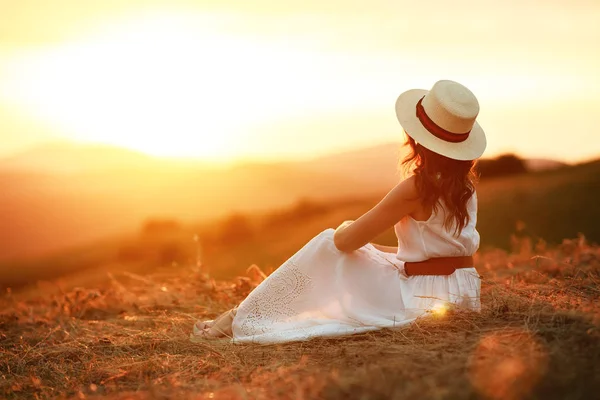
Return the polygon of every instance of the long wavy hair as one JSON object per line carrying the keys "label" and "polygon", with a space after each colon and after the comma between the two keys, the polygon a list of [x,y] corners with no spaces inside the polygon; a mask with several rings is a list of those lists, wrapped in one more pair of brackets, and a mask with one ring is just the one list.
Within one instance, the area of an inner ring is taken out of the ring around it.
{"label": "long wavy hair", "polygon": [[410,152],[402,161],[402,167],[406,176],[414,175],[416,179],[416,188],[422,203],[426,207],[432,207],[433,213],[437,211],[441,200],[444,204],[446,211],[444,226],[448,229],[454,228],[454,233],[458,236],[469,222],[469,217],[467,209],[467,203],[474,193],[477,180],[476,168],[476,161],[463,161],[451,159],[427,149],[419,144],[407,134],[407,144],[410,148]]}

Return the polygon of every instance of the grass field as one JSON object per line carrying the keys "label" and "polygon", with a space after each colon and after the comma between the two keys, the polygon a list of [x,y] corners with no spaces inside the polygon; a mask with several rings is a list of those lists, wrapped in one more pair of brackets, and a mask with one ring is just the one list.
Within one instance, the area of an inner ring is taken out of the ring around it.
{"label": "grass field", "polygon": [[201,266],[172,266],[143,276],[129,272],[109,273],[102,279],[74,289],[68,280],[44,284],[19,293],[3,293],[0,320],[0,397],[13,398],[206,399],[435,399],[447,398],[460,399],[591,399],[600,391],[600,302],[600,249],[579,238],[545,250],[540,254],[508,254],[500,249],[479,252],[475,264],[483,278],[481,314],[451,309],[426,316],[407,329],[381,331],[352,337],[265,346],[210,342],[194,344],[187,341],[191,326],[197,318],[210,318],[241,301],[262,278],[252,269],[247,277],[215,282]]}
{"label": "grass field", "polygon": [[[483,182],[478,189],[480,204],[478,228],[482,235],[482,247],[476,258],[476,266],[483,278],[481,314],[454,310],[430,314],[408,328],[335,339],[318,339],[303,343],[267,346],[234,345],[226,343],[193,344],[187,339],[195,319],[212,317],[240,302],[263,278],[259,270],[267,275],[319,231],[358,216],[374,204],[375,198],[344,199],[325,203],[305,200],[292,207],[262,214],[238,215],[200,225],[185,225],[163,220],[148,223],[137,236],[118,237],[39,260],[0,267],[2,292],[0,311],[0,398],[49,398],[176,399],[395,399],[447,398],[532,399],[591,399],[600,391],[600,284],[600,216],[596,203],[600,195],[600,162]],[[377,242],[393,243],[393,232],[385,232]],[[519,220],[524,230],[510,241]],[[562,237],[576,237],[579,231],[586,234],[570,241]]]}

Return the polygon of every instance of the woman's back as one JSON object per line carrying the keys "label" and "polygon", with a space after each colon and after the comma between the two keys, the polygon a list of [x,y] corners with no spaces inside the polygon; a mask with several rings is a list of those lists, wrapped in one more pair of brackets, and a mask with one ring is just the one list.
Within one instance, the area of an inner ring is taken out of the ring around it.
{"label": "woman's back", "polygon": [[439,257],[470,256],[474,254],[479,246],[480,236],[476,229],[477,215],[477,197],[475,192],[467,204],[469,222],[457,236],[454,226],[446,227],[444,223],[446,219],[446,210],[443,202],[438,205],[437,210],[433,210],[429,219],[425,221],[418,221],[410,216],[403,218],[394,228],[398,241],[398,249],[397,258],[402,261],[415,262]]}

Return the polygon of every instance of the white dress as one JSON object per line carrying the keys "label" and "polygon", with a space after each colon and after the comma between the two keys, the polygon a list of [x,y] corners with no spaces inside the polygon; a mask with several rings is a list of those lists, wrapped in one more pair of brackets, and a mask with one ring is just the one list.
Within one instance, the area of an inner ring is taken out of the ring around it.
{"label": "white dress", "polygon": [[327,229],[315,237],[255,288],[239,306],[232,325],[234,342],[271,343],[304,340],[319,336],[336,336],[407,325],[433,308],[446,303],[452,303],[474,310],[480,310],[480,277],[474,268],[457,269],[453,274],[446,276],[405,276],[404,261],[420,261],[435,257],[472,256],[479,247],[479,234],[476,229],[477,200],[475,194],[468,203],[469,223],[458,236],[443,226],[445,213],[443,205],[426,221],[417,221],[407,216],[394,226],[398,242],[398,254],[385,253],[368,244],[351,253],[344,253],[337,250],[333,242],[334,229]]}

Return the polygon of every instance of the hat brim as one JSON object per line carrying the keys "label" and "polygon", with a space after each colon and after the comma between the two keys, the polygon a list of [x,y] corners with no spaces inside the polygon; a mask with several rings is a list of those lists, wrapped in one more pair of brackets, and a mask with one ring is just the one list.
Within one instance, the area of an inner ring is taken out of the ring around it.
{"label": "hat brim", "polygon": [[401,94],[398,98],[395,106],[397,118],[403,128],[407,134],[424,147],[434,152],[453,159],[460,160],[473,160],[479,158],[484,152],[487,145],[486,137],[484,131],[476,121],[467,139],[462,142],[454,143],[445,141],[431,134],[421,123],[416,115],[416,105],[421,98],[428,93],[428,90],[418,89],[412,89]]}

